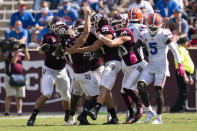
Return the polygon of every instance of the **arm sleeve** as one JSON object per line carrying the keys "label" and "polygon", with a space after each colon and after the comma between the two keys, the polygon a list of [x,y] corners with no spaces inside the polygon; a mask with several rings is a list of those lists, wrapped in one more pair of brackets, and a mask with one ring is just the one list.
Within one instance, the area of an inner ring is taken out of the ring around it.
{"label": "arm sleeve", "polygon": [[171,42],[168,46],[172,52],[175,58],[178,63],[181,63],[181,59],[179,54],[175,45],[175,43]]}

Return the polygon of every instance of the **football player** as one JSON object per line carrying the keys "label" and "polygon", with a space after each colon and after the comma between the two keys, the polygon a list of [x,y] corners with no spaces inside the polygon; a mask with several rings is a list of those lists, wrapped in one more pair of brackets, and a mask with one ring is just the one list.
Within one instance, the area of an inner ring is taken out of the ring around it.
{"label": "football player", "polygon": [[[108,111],[110,114],[112,118],[111,120],[103,124],[117,124],[120,122],[119,121],[116,114],[112,98],[111,89],[113,88],[116,77],[121,68],[121,64],[119,55],[118,54],[118,48],[116,47],[110,47],[102,43],[102,42],[98,40],[92,45],[81,48],[76,48],[70,47],[72,48],[67,48],[67,51],[71,53],[79,53],[90,52],[94,52],[100,49],[103,55],[103,59],[105,63],[105,68],[102,74],[100,84],[99,94],[96,105],[90,112],[88,109],[84,109],[89,116],[94,120],[96,120],[98,112],[102,105],[106,104]],[[94,30],[99,32],[109,38],[114,38],[114,34],[113,30],[111,26],[109,26],[109,22],[108,18],[104,15],[99,13],[95,14],[91,17],[91,22],[94,27]]]}
{"label": "football player", "polygon": [[147,116],[144,122],[149,122],[154,115],[156,115],[155,111],[151,107],[149,99],[145,89],[150,83],[154,81],[154,88],[156,92],[157,111],[157,115],[156,119],[151,123],[154,124],[162,124],[161,115],[164,102],[163,94],[163,90],[167,76],[170,76],[169,69],[169,65],[167,57],[168,50],[170,49],[172,52],[175,58],[179,64],[178,71],[181,76],[184,76],[184,70],[178,53],[175,45],[171,40],[173,36],[171,32],[167,29],[161,28],[162,24],[162,19],[160,15],[156,13],[154,13],[149,16],[148,23],[148,31],[144,31],[141,35],[140,37],[140,41],[146,45],[148,49],[149,57],[148,56],[149,61],[148,64],[142,72],[139,78],[138,85],[138,90],[140,95],[147,110]]}
{"label": "football player", "polygon": [[[75,122],[73,118],[77,107],[77,104],[79,100],[83,93],[83,91],[79,84],[75,80],[75,85],[72,92],[71,99],[71,103],[70,118],[68,124],[70,123],[70,125],[74,124]],[[99,84],[101,76],[101,75],[104,69],[103,63],[101,58],[90,58],[93,59],[89,61],[91,71],[97,80]],[[78,37],[83,31],[84,29],[84,20],[80,19],[78,19],[74,24],[74,29]],[[97,39],[93,32],[90,32],[85,44],[83,45],[92,45]],[[78,116],[78,120],[81,122],[78,124],[82,125],[86,125],[90,123],[87,120],[87,115],[86,115],[83,113],[82,113]],[[87,98],[85,103],[89,103],[90,102]],[[87,53],[86,55],[88,55]]]}
{"label": "football player", "polygon": [[[129,110],[130,114],[129,118],[127,120],[124,124],[127,124],[136,122],[142,116],[143,110],[142,105],[140,102],[140,98],[136,95],[135,90],[137,90],[136,85],[137,87],[137,81],[139,77],[139,76],[143,69],[147,64],[147,63],[143,58],[138,51],[138,50],[131,51],[132,46],[134,43],[134,38],[133,34],[129,28],[127,28],[127,18],[125,14],[115,14],[113,18],[112,19],[112,26],[115,31],[116,34],[116,38],[112,40],[113,39],[109,39],[98,33],[97,34],[98,38],[107,45],[111,47],[116,47],[116,45],[119,49],[119,54],[122,58],[122,70],[124,74],[122,86],[122,95]],[[131,106],[126,103],[129,102],[128,97],[129,95],[136,104],[137,110],[136,116],[135,114],[134,116],[134,112]]]}
{"label": "football player", "polygon": [[[79,83],[79,84],[86,96],[86,100],[84,104],[84,108],[90,109],[96,104],[96,100],[98,95],[99,89],[98,81],[97,80],[93,74],[91,70],[91,66],[92,62],[83,55],[87,55],[86,54],[80,53],[76,53],[72,54],[68,54],[69,56],[68,55],[71,64],[72,64],[74,72],[75,82]],[[80,31],[77,32],[78,35],[74,36],[70,36],[72,29],[67,26],[63,25],[65,26],[60,27],[58,34],[61,37],[62,41],[66,38],[65,42],[63,43],[62,44],[63,49],[65,49],[65,47],[74,46],[78,47],[78,45],[81,46],[81,45],[85,46],[89,45],[89,43],[85,41],[88,37],[90,30],[90,11],[89,12],[86,8],[86,23],[84,28],[77,27],[79,28],[77,29],[84,29],[83,33],[79,33]],[[85,124],[85,125],[89,124],[89,122],[83,112],[78,118],[80,121],[80,125]],[[73,112],[71,112],[70,115],[70,116],[71,121],[74,116],[73,117]],[[76,86],[73,90],[75,93],[75,91],[77,87]],[[80,23],[80,20],[76,22]],[[87,25],[89,25],[88,27],[87,28]],[[87,29],[88,28],[88,32],[87,30],[86,32]],[[80,44],[78,43],[79,41],[80,43]],[[78,25],[81,26],[83,25]],[[73,123],[68,123],[71,124]]]}
{"label": "football player", "polygon": [[60,40],[57,36],[57,32],[59,27],[63,25],[65,25],[65,21],[62,19],[58,17],[53,17],[53,18],[49,25],[51,32],[44,35],[43,37],[42,44],[39,50],[40,54],[45,54],[44,64],[42,68],[42,79],[43,79],[42,83],[43,91],[42,89],[42,94],[37,100],[33,110],[32,114],[27,123],[27,126],[33,126],[34,123],[37,115],[44,105],[46,101],[50,98],[53,92],[54,83],[55,84],[59,91],[62,99],[62,104],[63,108],[65,111],[65,121],[69,120],[68,119],[70,106],[70,80],[67,74],[67,71],[65,67],[66,63],[66,61],[64,57],[62,57],[62,53],[61,53],[59,48],[60,46]]}

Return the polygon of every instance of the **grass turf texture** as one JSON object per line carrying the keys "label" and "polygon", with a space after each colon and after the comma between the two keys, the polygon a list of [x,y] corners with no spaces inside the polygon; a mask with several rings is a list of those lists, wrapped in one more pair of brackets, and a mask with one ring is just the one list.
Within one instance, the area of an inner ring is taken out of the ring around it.
{"label": "grass turf texture", "polygon": [[[12,130],[21,131],[25,130],[26,131],[46,131],[44,130],[51,131],[64,131],[62,130],[71,131],[75,130],[82,131],[130,131],[161,131],[197,131],[197,113],[176,113],[172,114],[163,114],[162,117],[163,124],[161,125],[153,125],[150,123],[143,123],[143,119],[144,120],[146,116],[145,113],[142,119],[141,118],[142,123],[138,123],[126,125],[122,124],[118,125],[102,125],[102,123],[106,122],[106,115],[104,114],[99,114],[98,118],[95,122],[89,119],[91,123],[95,124],[94,125],[84,126],[66,126],[64,125],[63,116],[55,116],[57,115],[52,116],[52,115],[48,116],[38,115],[37,119],[33,127],[27,127],[26,124],[29,117],[29,116],[18,117],[14,116],[7,117],[3,116],[0,116],[0,131],[7,131]],[[121,123],[125,120],[125,114],[120,114],[118,116]]]}

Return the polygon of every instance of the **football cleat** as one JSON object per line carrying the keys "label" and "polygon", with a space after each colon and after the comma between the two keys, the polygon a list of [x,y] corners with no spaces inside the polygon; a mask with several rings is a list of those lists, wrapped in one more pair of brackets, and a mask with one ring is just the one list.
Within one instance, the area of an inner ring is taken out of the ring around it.
{"label": "football cleat", "polygon": [[143,121],[146,123],[147,123],[151,120],[154,115],[156,115],[156,113],[153,109],[153,111],[149,111],[147,114],[147,116],[145,120]]}
{"label": "football cleat", "polygon": [[87,117],[85,117],[80,114],[77,119],[79,121],[80,121],[79,125],[90,125],[90,124],[87,119]]}
{"label": "football cleat", "polygon": [[135,118],[131,117],[127,119],[123,124],[131,124],[136,122]]}
{"label": "football cleat", "polygon": [[4,115],[5,116],[10,116],[10,113],[5,112]]}
{"label": "football cleat", "polygon": [[33,116],[31,116],[27,123],[27,126],[33,126],[33,125],[35,121],[35,117]]}
{"label": "football cleat", "polygon": [[85,108],[84,107],[84,112],[89,116],[91,116],[89,117],[93,120],[96,120],[97,119],[97,115],[96,108],[94,108],[90,110],[89,110]]}
{"label": "football cleat", "polygon": [[68,122],[68,121],[70,117],[69,116],[69,112],[66,112],[64,117],[64,121],[67,122]]}
{"label": "football cleat", "polygon": [[68,122],[65,124],[66,126],[77,125],[78,125],[78,124],[75,119],[75,116],[69,116]]}
{"label": "football cleat", "polygon": [[111,120],[105,123],[103,123],[103,125],[114,124],[120,124],[118,118],[112,118]]}
{"label": "football cleat", "polygon": [[158,118],[157,118],[151,123],[154,124],[162,124],[162,120]]}

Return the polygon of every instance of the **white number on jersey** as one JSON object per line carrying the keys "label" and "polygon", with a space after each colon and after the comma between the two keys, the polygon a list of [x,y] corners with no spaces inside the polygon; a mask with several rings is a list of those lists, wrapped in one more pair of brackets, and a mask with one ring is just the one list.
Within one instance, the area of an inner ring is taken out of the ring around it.
{"label": "white number on jersey", "polygon": [[118,49],[118,53],[120,57],[128,54],[128,52],[126,48],[122,45],[120,45]]}
{"label": "white number on jersey", "polygon": [[57,56],[55,55],[55,51],[51,53],[51,55],[56,57],[57,60],[62,59],[64,59],[64,56]]}
{"label": "white number on jersey", "polygon": [[103,27],[102,30],[102,32],[106,32],[110,30],[106,27]]}

